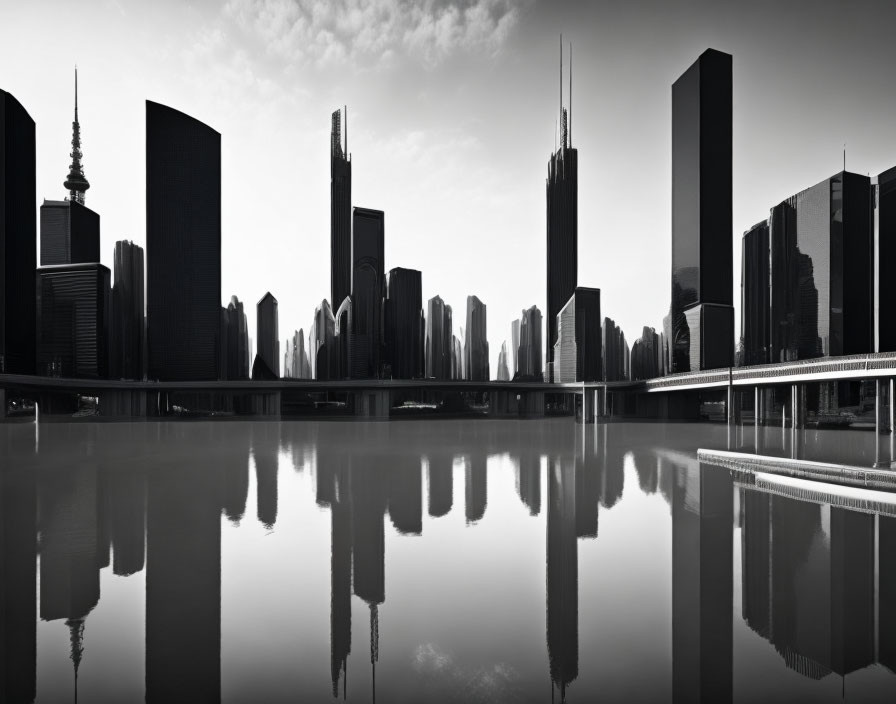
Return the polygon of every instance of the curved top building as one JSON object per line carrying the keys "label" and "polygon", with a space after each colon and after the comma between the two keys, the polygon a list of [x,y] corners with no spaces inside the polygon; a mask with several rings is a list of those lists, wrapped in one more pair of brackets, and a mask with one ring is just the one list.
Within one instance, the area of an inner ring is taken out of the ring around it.
{"label": "curved top building", "polygon": [[164,105],[146,101],[146,224],[148,378],[174,381],[213,380],[218,378],[218,340],[220,332],[221,272],[221,179],[220,134],[198,120]]}

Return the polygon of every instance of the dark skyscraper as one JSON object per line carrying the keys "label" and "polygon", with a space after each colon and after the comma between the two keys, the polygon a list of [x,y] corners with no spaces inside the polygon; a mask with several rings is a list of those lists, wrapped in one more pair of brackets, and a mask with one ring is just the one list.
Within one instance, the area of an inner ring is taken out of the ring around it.
{"label": "dark skyscraper", "polygon": [[732,245],[732,56],[709,48],[672,86],[672,291],[671,316],[674,372],[730,366],[733,360]]}
{"label": "dark skyscraper", "polygon": [[517,324],[513,326],[513,330],[518,332],[518,348],[513,352],[516,362],[515,379],[543,381],[542,349],[542,314],[534,304],[528,309],[524,310]]}
{"label": "dark skyscraper", "polygon": [[40,375],[88,378],[107,378],[109,374],[110,273],[107,267],[97,263],[42,267],[38,272],[36,303],[37,307],[37,370]]}
{"label": "dark skyscraper", "polygon": [[467,296],[466,331],[464,345],[464,362],[465,378],[474,381],[486,381],[490,379],[489,366],[489,350],[487,336],[487,306],[475,296]]}
{"label": "dark skyscraper", "polygon": [[388,272],[385,311],[385,334],[388,359],[391,365],[392,377],[400,379],[422,378],[424,371],[423,339],[424,335],[424,319],[422,307],[422,283],[420,271],[401,268],[394,268]]}
{"label": "dark skyscraper", "polygon": [[44,200],[40,210],[40,266],[64,264],[95,263],[100,262],[100,215],[74,200],[56,201]]}
{"label": "dark skyscraper", "polygon": [[[256,359],[253,365],[253,378],[279,378],[279,345],[278,304],[277,299],[268,291],[257,304],[257,335],[256,339],[257,351]],[[259,369],[260,376],[256,376],[255,371],[259,364],[264,365],[264,369]]]}
{"label": "dark skyscraper", "polygon": [[152,379],[176,381],[213,380],[218,378],[221,306],[221,167],[220,134],[197,120],[171,108],[147,100],[146,107],[146,192],[148,377]]}
{"label": "dark skyscraper", "polygon": [[896,259],[896,166],[878,175],[877,206],[878,277],[878,343],[876,351],[896,351],[896,319],[891,312],[896,309],[896,278],[892,274],[892,264]]}
{"label": "dark skyscraper", "polygon": [[353,211],[352,255],[353,259],[352,282],[352,379],[379,378],[381,371],[382,349],[382,305],[385,294],[384,259],[384,212],[356,207]]}
{"label": "dark skyscraper", "polygon": [[452,379],[451,371],[452,349],[452,322],[451,307],[446,305],[438,295],[428,301],[428,309],[425,323],[426,327],[425,348],[425,373],[427,378],[442,379]]}
{"label": "dark skyscraper", "polygon": [[653,328],[644,326],[641,337],[635,341],[631,351],[631,379],[649,379],[661,376],[662,352],[660,337]]}
{"label": "dark skyscraper", "polygon": [[558,338],[554,350],[555,368],[554,381],[561,382],[600,381],[602,372],[600,290],[595,288],[576,287],[573,294],[558,315]]}
{"label": "dark skyscraper", "polygon": [[34,296],[36,263],[35,160],[35,124],[25,109],[11,94],[0,89],[0,372],[32,374],[35,368],[35,300]]}
{"label": "dark skyscraper", "polygon": [[617,381],[626,379],[628,365],[629,351],[625,336],[621,329],[612,319],[605,317],[602,328],[602,378],[606,381]]}
{"label": "dark skyscraper", "polygon": [[112,291],[111,344],[110,376],[114,378],[135,379],[142,379],[145,371],[144,266],[144,250],[130,241],[120,241],[115,243],[113,271],[114,281]]}
{"label": "dark skyscraper", "polygon": [[339,110],[332,113],[331,140],[330,150],[331,154],[331,304],[338,309],[345,298],[351,294],[352,284],[352,252],[351,159],[347,149],[347,107],[345,113],[345,129],[343,146],[342,116]]}
{"label": "dark skyscraper", "polygon": [[222,329],[221,334],[223,342],[222,349],[222,378],[230,380],[245,380],[249,378],[249,346],[247,318],[244,311],[243,303],[234,295],[226,309],[222,310]]}
{"label": "dark skyscraper", "polygon": [[743,234],[742,245],[741,306],[741,332],[738,350],[740,357],[739,362],[744,365],[763,364],[769,362],[769,337],[770,333],[769,324],[770,309],[769,304],[770,287],[769,272],[769,227],[767,221],[762,221]]}
{"label": "dark skyscraper", "polygon": [[554,346],[557,341],[557,315],[573,293],[577,285],[577,150],[571,146],[571,64],[570,69],[570,103],[569,126],[567,122],[567,110],[562,107],[562,47],[561,43],[561,71],[560,146],[549,160],[546,188],[547,212],[547,251],[546,255],[547,309],[547,357],[548,381],[553,381]]}

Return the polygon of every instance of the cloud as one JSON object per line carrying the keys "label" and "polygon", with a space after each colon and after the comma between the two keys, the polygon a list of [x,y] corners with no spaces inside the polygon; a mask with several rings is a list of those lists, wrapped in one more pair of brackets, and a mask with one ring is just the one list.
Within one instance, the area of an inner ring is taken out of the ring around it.
{"label": "cloud", "polygon": [[396,54],[403,53],[431,68],[458,52],[484,52],[491,55],[498,54],[518,20],[521,7],[531,0],[229,0],[224,14],[238,27],[256,37],[272,55],[298,64],[335,65],[348,63],[367,67],[390,64]]}

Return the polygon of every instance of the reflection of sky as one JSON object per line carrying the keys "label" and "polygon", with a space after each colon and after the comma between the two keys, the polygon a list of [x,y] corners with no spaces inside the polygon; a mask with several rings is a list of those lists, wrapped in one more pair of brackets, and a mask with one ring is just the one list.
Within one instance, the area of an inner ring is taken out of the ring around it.
{"label": "reflection of sky", "polygon": [[[546,625],[547,455],[573,459],[600,479],[599,537],[576,539],[578,636],[578,675],[567,688],[568,701],[668,701],[672,680],[672,500],[681,500],[688,521],[704,510],[693,448],[721,446],[724,426],[616,424],[579,427],[566,418],[541,422],[473,421],[362,423],[283,423],[226,423],[55,425],[41,428],[40,470],[94,458],[110,471],[144,472],[151,483],[164,471],[215,471],[225,453],[245,458],[247,510],[238,525],[221,514],[221,689],[223,701],[328,701],[331,697],[330,666],[331,508],[317,504],[317,486],[325,466],[349,457],[353,475],[369,471],[381,477],[425,452],[453,458],[454,505],[448,514],[434,519],[425,509],[428,486],[423,472],[421,536],[401,535],[385,514],[385,601],[378,606],[379,632],[376,689],[381,702],[445,701],[547,701],[550,686]],[[101,598],[86,620],[78,690],[82,701],[141,701],[144,687],[146,568],[127,578],[113,576],[109,567],[100,570]],[[841,682],[832,676],[814,682],[787,669],[772,644],[756,635],[742,619],[740,504],[732,494],[734,698],[780,701],[810,695],[822,701],[839,698]],[[38,701],[62,701],[71,691],[68,629],[60,621],[38,622]],[[368,701],[371,685],[369,606],[352,596],[347,689],[349,700]],[[277,463],[277,520],[270,528],[257,518],[257,478],[253,448]],[[473,455],[487,467],[487,501],[483,517],[472,526],[466,522],[463,500],[467,458]],[[536,461],[543,499],[540,513],[533,517],[516,489],[518,456]],[[875,664],[848,675],[847,692],[863,694],[869,702],[893,680]],[[829,550],[830,525],[823,520],[824,533],[812,550]],[[0,456],[24,457],[29,450],[0,445]],[[32,425],[8,426],[7,433],[34,435]],[[705,547],[694,565],[715,559]]]}

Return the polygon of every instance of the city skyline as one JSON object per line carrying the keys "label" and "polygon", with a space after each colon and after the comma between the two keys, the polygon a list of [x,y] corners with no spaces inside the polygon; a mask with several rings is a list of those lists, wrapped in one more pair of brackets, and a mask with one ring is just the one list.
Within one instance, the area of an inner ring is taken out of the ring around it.
{"label": "city skyline", "polygon": [[[776,26],[758,41],[745,41],[762,12],[694,6],[680,16],[700,19],[687,30],[676,26],[651,47],[638,32],[627,47],[611,36],[647,16],[647,8],[611,12],[599,5],[586,11],[562,5],[548,12],[538,5],[482,4],[488,19],[479,24],[463,14],[453,40],[430,51],[385,31],[382,48],[394,58],[370,61],[365,76],[353,70],[364,56],[360,44],[352,52],[317,63],[307,55],[285,58],[285,48],[259,49],[253,12],[263,5],[232,2],[225,12],[202,7],[170,10],[182,20],[152,70],[132,71],[149,49],[144,29],[136,30],[142,9],[82,14],[72,22],[83,38],[104,29],[103,37],[71,49],[72,26],[63,7],[47,30],[60,45],[23,48],[18,37],[5,34],[0,53],[42,57],[4,76],[4,87],[21,100],[37,123],[38,199],[60,199],[70,151],[73,59],[79,63],[79,103],[84,170],[91,182],[90,207],[103,216],[101,253],[108,266],[115,241],[128,238],[144,246],[141,186],[143,99],[157,100],[194,116],[222,134],[222,299],[257,300],[268,288],[279,299],[283,337],[309,326],[314,305],[329,292],[329,208],[327,166],[331,111],[346,103],[352,113],[353,201],[372,204],[390,213],[384,264],[421,269],[424,301],[437,294],[457,309],[471,293],[490,305],[490,367],[496,369],[499,349],[520,309],[536,304],[543,311],[543,167],[554,144],[557,104],[556,52],[560,31],[575,49],[576,145],[580,149],[579,282],[601,288],[605,310],[633,340],[644,325],[661,328],[670,258],[670,84],[709,45],[734,55],[734,272],[740,269],[740,234],[766,214],[768,205],[835,172],[847,142],[847,170],[875,174],[891,166],[896,140],[882,128],[895,100],[880,89],[891,50],[876,37],[888,16],[883,4],[865,3],[854,8],[854,30],[839,38],[830,7],[813,5],[814,20],[801,34],[806,52],[781,54],[783,37],[801,15],[797,8],[776,14]],[[212,44],[231,37],[237,58],[215,65],[194,50],[202,35]],[[538,277],[514,282],[485,273],[496,260],[516,267],[533,258]],[[133,50],[113,67],[90,58],[127,38]],[[827,93],[822,75],[842,86],[846,94],[820,111]],[[445,206],[458,214],[445,223],[423,218],[426,212]],[[14,8],[8,26],[29,26],[28,8]],[[274,130],[283,142],[276,151],[257,147]],[[304,211],[299,225],[283,230],[294,206]],[[648,283],[633,297],[630,280],[636,275]],[[475,246],[483,255],[471,262],[462,253]],[[498,81],[501,100],[486,100]],[[185,55],[187,71],[172,69]],[[444,14],[450,3],[425,10]],[[775,97],[775,111],[761,109]],[[67,59],[53,62],[63,46]],[[434,243],[451,241],[448,252]],[[302,276],[289,275],[298,263]],[[251,111],[253,126],[242,120]]]}

